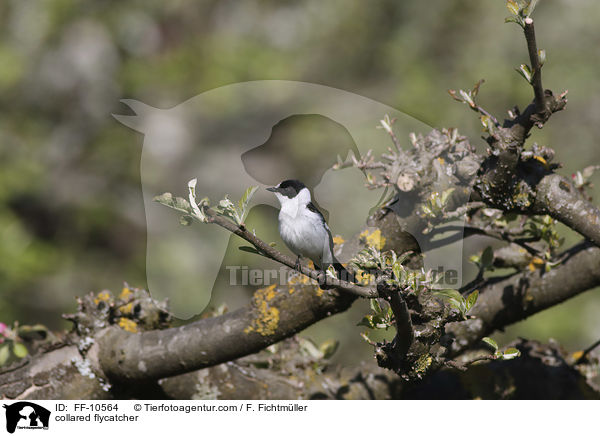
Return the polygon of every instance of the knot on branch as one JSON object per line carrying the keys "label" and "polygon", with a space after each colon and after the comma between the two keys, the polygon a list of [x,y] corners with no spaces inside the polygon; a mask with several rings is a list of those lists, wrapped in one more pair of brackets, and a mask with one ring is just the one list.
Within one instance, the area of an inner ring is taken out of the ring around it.
{"label": "knot on branch", "polygon": [[522,147],[508,147],[502,150],[496,149],[487,158],[481,168],[480,174],[477,178],[474,185],[475,189],[487,204],[505,211],[516,211],[527,212],[535,202],[538,184],[542,178],[549,175],[562,164],[552,162],[555,154],[554,150],[534,143],[531,149],[524,151]]}
{"label": "knot on branch", "polygon": [[543,108],[541,111],[535,111],[530,117],[530,122],[537,127],[540,128],[546,123],[553,113],[563,110],[566,106],[567,102],[567,90],[557,96],[556,97],[551,90],[547,89],[544,91]]}

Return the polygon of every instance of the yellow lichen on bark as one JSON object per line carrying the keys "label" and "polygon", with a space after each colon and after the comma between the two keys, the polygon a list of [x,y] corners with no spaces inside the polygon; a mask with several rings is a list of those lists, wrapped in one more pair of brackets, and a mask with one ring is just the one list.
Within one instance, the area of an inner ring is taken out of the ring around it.
{"label": "yellow lichen on bark", "polygon": [[110,300],[111,300],[111,295],[109,291],[104,290],[97,294],[96,298],[94,299],[94,303],[97,305],[102,301],[106,302]]}
{"label": "yellow lichen on bark", "polygon": [[430,366],[433,360],[431,356],[427,354],[422,356],[415,362],[414,369],[417,373],[425,373]]}
{"label": "yellow lichen on bark", "polygon": [[127,287],[123,287],[119,297],[122,300],[126,300],[134,293]]}
{"label": "yellow lichen on bark", "polygon": [[344,243],[345,241],[341,236],[337,235],[334,237],[333,238],[333,242],[335,245],[339,245]]}
{"label": "yellow lichen on bark", "polygon": [[370,274],[360,269],[359,269],[355,271],[355,276],[358,283],[364,286],[368,286],[371,285],[374,280],[374,277]]}
{"label": "yellow lichen on bark", "polygon": [[371,232],[367,229],[360,234],[360,239],[364,241],[368,246],[372,246],[378,250],[382,250],[385,246],[386,238],[382,236],[381,231],[377,229]]}
{"label": "yellow lichen on bark", "polygon": [[534,270],[535,272],[536,268],[541,268],[545,264],[544,260],[538,257],[533,257],[531,261],[528,265],[528,269],[533,272]]}
{"label": "yellow lichen on bark", "polygon": [[131,314],[133,310],[133,303],[128,303],[120,308],[120,312],[123,314]]}
{"label": "yellow lichen on bark", "polygon": [[270,307],[269,302],[276,296],[276,284],[274,284],[265,288],[258,289],[253,296],[253,302],[256,308],[257,315],[258,315],[244,331],[245,333],[256,332],[264,336],[268,336],[274,334],[278,326],[279,320],[279,310],[275,307]]}
{"label": "yellow lichen on bark", "polygon": [[120,318],[118,324],[122,329],[134,333],[138,331],[138,329],[137,324],[133,321],[127,318]]}

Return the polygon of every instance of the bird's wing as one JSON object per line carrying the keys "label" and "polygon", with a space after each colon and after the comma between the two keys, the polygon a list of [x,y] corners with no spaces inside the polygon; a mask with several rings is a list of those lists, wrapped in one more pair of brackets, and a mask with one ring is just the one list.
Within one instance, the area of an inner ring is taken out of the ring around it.
{"label": "bird's wing", "polygon": [[312,212],[319,216],[327,232],[328,236],[328,240],[323,242],[325,243],[323,257],[323,263],[326,265],[333,264],[337,262],[333,253],[334,247],[332,235],[330,230],[322,214],[318,208],[310,201],[307,205],[307,209]]}
{"label": "bird's wing", "polygon": [[327,229],[328,230],[329,230],[328,226],[323,215],[319,209],[311,202],[309,202],[306,207],[310,211],[317,214],[321,219],[321,220]]}

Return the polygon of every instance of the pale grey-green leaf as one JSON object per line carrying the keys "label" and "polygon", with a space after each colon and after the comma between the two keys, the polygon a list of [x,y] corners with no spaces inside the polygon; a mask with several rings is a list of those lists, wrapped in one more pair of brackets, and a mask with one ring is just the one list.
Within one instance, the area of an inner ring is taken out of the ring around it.
{"label": "pale grey-green leaf", "polygon": [[176,210],[187,213],[191,213],[192,212],[190,204],[186,199],[179,197],[175,197],[170,193],[168,192],[161,195],[154,197],[153,200],[154,201]]}
{"label": "pale grey-green leaf", "polygon": [[20,358],[24,358],[28,354],[28,350],[27,349],[23,344],[19,343],[14,343],[13,346],[13,352],[16,357]]}
{"label": "pale grey-green leaf", "polygon": [[4,365],[8,360],[10,356],[9,344],[3,344],[0,348],[0,367]]}

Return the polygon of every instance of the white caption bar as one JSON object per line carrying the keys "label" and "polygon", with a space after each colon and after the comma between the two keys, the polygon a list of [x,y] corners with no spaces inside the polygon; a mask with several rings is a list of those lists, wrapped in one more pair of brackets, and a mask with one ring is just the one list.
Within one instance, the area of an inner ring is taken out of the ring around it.
{"label": "white caption bar", "polygon": [[324,435],[346,431],[350,434],[434,434],[439,431],[467,435],[492,435],[523,434],[529,431],[546,435],[576,434],[596,427],[598,402],[594,401],[520,401],[326,401],[132,401],[14,401],[2,400],[1,430],[16,435],[38,434],[33,430],[45,430],[42,435],[57,434],[63,435],[102,434],[111,431],[120,433],[150,430],[154,434],[194,430],[195,435],[218,429],[219,434],[232,434],[235,430],[245,435],[292,434],[305,434],[309,430]]}

